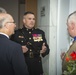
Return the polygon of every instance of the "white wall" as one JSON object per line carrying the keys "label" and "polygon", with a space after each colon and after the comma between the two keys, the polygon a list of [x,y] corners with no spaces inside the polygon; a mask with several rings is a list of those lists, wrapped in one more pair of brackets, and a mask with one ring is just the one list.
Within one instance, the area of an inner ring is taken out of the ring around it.
{"label": "white wall", "polygon": [[58,19],[57,24],[58,22],[57,29],[57,75],[61,75],[62,69],[62,64],[61,57],[60,56],[62,52],[67,51],[69,44],[70,39],[67,32],[67,27],[66,23],[67,21],[67,17],[69,13],[69,0],[58,0]]}
{"label": "white wall", "polygon": [[6,11],[12,15],[14,19],[17,24],[17,28],[18,26],[18,16],[19,18],[18,11],[19,13],[18,8],[18,0],[0,0],[0,7],[3,7]]}
{"label": "white wall", "polygon": [[49,35],[50,39],[49,38],[50,45],[49,43],[50,47],[50,51],[49,62],[49,67],[50,65],[49,70],[49,75],[56,75],[57,65],[57,11],[58,7],[57,4],[58,6],[58,1],[56,0],[50,0],[50,25],[49,30],[50,34],[49,32],[50,37]]}
{"label": "white wall", "polygon": [[74,11],[76,11],[76,0],[70,0],[70,4],[69,8],[70,6],[69,13],[70,13]]}
{"label": "white wall", "polygon": [[[57,44],[56,40],[57,42],[56,38],[57,40],[57,26],[56,28],[57,24],[57,2],[58,4],[57,0],[38,0],[38,27],[44,30],[45,32],[46,37],[50,48],[50,51],[49,56],[45,57],[43,60],[43,66],[45,75],[56,75],[56,71],[57,63],[56,65],[57,61],[56,54],[57,47],[56,43]],[[41,16],[41,9],[44,5],[45,9],[45,16]]]}
{"label": "white wall", "polygon": [[[45,35],[48,43],[49,45],[49,27],[50,23],[49,25],[49,20],[50,16],[49,18],[50,8],[50,0],[38,0],[38,22],[37,23],[39,24],[37,24],[39,28],[45,31]],[[45,75],[49,75],[49,55],[47,55],[47,56],[43,58],[43,67]],[[46,15],[42,16],[41,15],[41,11],[44,6],[45,10],[43,13]]]}

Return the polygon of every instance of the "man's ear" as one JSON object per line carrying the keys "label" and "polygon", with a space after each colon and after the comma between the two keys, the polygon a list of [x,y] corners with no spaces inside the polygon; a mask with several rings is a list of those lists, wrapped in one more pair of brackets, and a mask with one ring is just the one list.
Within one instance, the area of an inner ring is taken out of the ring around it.
{"label": "man's ear", "polygon": [[9,25],[5,24],[4,27],[8,28],[8,26]]}

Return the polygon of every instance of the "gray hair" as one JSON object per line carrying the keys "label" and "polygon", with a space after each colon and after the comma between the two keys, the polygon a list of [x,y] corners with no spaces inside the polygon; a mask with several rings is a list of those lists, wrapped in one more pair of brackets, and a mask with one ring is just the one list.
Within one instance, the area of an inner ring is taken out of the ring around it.
{"label": "gray hair", "polygon": [[0,8],[0,13],[7,13],[5,9],[1,7]]}
{"label": "gray hair", "polygon": [[4,27],[3,26],[3,23],[5,19],[3,18],[4,19],[0,19],[0,28]]}
{"label": "gray hair", "polygon": [[76,22],[76,11],[72,12],[69,16],[68,15],[67,22],[71,22],[72,21]]}
{"label": "gray hair", "polygon": [[0,28],[4,27],[5,23],[7,23],[9,21],[9,17],[7,16],[3,16],[5,17],[0,18]]}
{"label": "gray hair", "polygon": [[[3,23],[5,19],[4,17],[0,19],[0,28],[2,28],[4,26]],[[1,7],[0,8],[0,13],[7,13],[5,9]]]}

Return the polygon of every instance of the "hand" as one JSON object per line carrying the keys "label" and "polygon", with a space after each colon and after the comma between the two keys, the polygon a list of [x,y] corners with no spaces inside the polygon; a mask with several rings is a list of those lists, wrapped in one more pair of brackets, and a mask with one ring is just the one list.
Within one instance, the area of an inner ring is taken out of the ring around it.
{"label": "hand", "polygon": [[65,52],[62,52],[61,54],[61,58],[63,61],[65,54]]}
{"label": "hand", "polygon": [[22,50],[24,54],[25,53],[28,51],[28,48],[25,46],[22,46]]}
{"label": "hand", "polygon": [[45,43],[43,43],[42,48],[42,50],[40,50],[40,53],[45,53],[47,48],[45,45]]}

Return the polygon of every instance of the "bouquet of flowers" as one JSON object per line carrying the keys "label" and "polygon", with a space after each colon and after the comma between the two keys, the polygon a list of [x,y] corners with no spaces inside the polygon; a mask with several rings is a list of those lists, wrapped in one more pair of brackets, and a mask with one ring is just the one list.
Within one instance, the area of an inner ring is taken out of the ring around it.
{"label": "bouquet of flowers", "polygon": [[63,72],[64,75],[76,75],[76,52],[74,50],[70,55],[66,55],[65,61],[66,59],[66,64],[67,66],[66,65],[67,68],[68,69]]}

